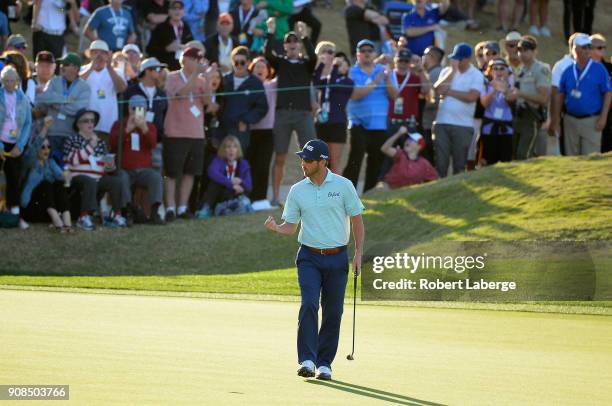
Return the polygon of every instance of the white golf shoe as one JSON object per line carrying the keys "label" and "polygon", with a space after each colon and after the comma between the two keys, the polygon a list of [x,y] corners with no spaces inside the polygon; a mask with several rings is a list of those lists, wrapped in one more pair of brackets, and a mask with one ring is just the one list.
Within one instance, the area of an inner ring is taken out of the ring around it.
{"label": "white golf shoe", "polygon": [[331,380],[331,376],[332,372],[330,368],[326,366],[320,366],[318,369],[316,376],[316,379],[323,380]]}
{"label": "white golf shoe", "polygon": [[314,362],[309,360],[304,360],[300,365],[297,372],[298,376],[307,377],[305,378],[314,377],[315,375],[315,366]]}

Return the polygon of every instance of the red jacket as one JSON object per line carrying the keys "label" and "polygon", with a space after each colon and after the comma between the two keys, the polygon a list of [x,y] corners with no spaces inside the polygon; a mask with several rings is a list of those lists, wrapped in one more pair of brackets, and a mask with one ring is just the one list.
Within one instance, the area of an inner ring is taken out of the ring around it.
{"label": "red jacket", "polygon": [[[128,118],[124,118],[122,141],[122,154],[121,165],[122,169],[129,170],[148,168],[152,168],[152,151],[156,148],[157,136],[157,130],[151,123],[147,123],[148,133],[143,135],[140,128],[136,128],[130,133],[126,132]],[[117,153],[118,149],[118,143],[119,124],[117,120],[113,125],[110,133],[109,140],[110,148],[113,153]],[[136,134],[139,141],[133,145],[132,142]]]}

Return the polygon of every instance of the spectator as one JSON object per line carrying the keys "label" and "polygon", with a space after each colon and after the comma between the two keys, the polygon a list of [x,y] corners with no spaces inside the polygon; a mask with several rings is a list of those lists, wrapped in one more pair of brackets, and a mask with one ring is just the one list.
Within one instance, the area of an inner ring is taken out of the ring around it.
{"label": "spectator", "polygon": [[65,141],[73,134],[73,128],[75,117],[78,111],[87,107],[89,103],[91,90],[89,85],[78,76],[81,65],[81,58],[76,53],[68,53],[65,57],[59,60],[61,76],[54,76],[49,82],[43,93],[39,94],[37,98],[37,107],[48,107],[48,114],[54,119],[48,131],[48,136],[54,158],[58,159],[63,166],[63,154]]}
{"label": "spectator", "polygon": [[[594,34],[590,36],[592,44],[592,51],[591,58],[595,61],[602,63],[607,71],[611,81],[612,81],[612,63],[606,61],[606,38],[600,34]],[[605,127],[602,132],[602,139],[601,152],[605,153],[612,150],[612,118],[610,114],[608,116],[608,120]]]}
{"label": "spectator", "polygon": [[[563,20],[565,37],[569,39],[572,33],[585,33],[590,35],[592,32],[592,26],[595,14],[596,0],[585,0],[581,1],[573,0],[564,0],[564,7]],[[571,28],[573,22],[573,30]]]}
{"label": "spectator", "polygon": [[[479,23],[475,19],[476,0],[459,0],[461,11],[464,11],[468,18],[466,22],[466,30],[474,31],[478,31],[480,27]],[[521,1],[523,0],[518,0]]]}
{"label": "spectator", "polygon": [[[525,0],[499,0],[497,5],[498,21],[497,31],[504,32],[515,31],[519,26],[524,12]],[[537,2],[537,0],[532,0],[532,2]],[[514,3],[514,7],[512,7],[512,3]]]}
{"label": "spectator", "polygon": [[491,78],[480,97],[480,100],[484,108],[480,141],[482,146],[482,155],[485,165],[492,165],[498,162],[508,162],[512,160],[513,150],[513,120],[512,110],[507,100],[511,88],[511,84],[509,78],[510,69],[506,61],[501,58],[494,58],[489,63],[487,76]]}
{"label": "spectator", "polygon": [[113,156],[109,156],[106,142],[98,137],[94,129],[100,117],[98,112],[86,109],[82,109],[77,112],[74,123],[74,132],[65,145],[65,162],[71,177],[71,186],[78,191],[80,198],[80,214],[76,226],[88,232],[95,229],[91,215],[98,210],[98,197],[108,192],[111,199],[112,212],[109,220],[103,218],[103,224],[110,227],[127,227],[127,222],[122,212],[131,199],[128,174],[124,171],[117,170]]}
{"label": "spectator", "polygon": [[[275,48],[276,19],[270,17],[267,22],[268,37],[265,49],[265,57],[277,73],[279,93],[277,97],[276,112],[274,127],[274,141],[275,157],[273,171],[273,196],[272,205],[279,205],[279,195],[292,132],[296,131],[300,147],[315,137],[315,131],[311,113],[311,101],[310,86],[316,63],[316,56],[314,48],[310,40],[306,35],[305,24],[301,22],[297,24],[298,32],[287,32],[282,43],[286,54],[281,58],[271,51]],[[303,44],[306,54],[306,58],[302,57],[300,53]]]}
{"label": "spectator", "polygon": [[[409,133],[407,127],[401,126],[395,134],[388,138],[381,148],[382,153],[393,159],[393,164],[391,168],[384,177],[382,183],[382,189],[393,189],[422,183],[432,181],[438,179],[438,174],[429,161],[420,156],[420,152],[425,148],[425,141],[422,135],[418,133]],[[406,135],[406,137],[401,142],[401,146],[394,146],[398,139]]]}
{"label": "spectator", "polygon": [[484,51],[484,47],[487,41],[481,41],[476,44],[474,48],[475,57],[476,63],[476,67],[480,70],[485,66]]}
{"label": "spectator", "polygon": [[518,44],[522,37],[520,33],[516,31],[512,31],[507,34],[504,40],[504,48],[506,61],[511,69],[513,75],[518,75],[521,67],[521,62],[520,58],[518,54]]}
{"label": "spectator", "polygon": [[375,186],[385,157],[380,150],[387,137],[387,115],[389,107],[389,99],[395,99],[399,93],[390,69],[385,70],[385,66],[373,63],[376,58],[375,44],[368,39],[360,41],[357,45],[357,63],[349,70],[349,77],[354,81],[355,87],[348,105],[349,125],[351,135],[349,157],[342,175],[356,185],[357,183],[364,155],[367,154],[365,181],[363,191],[366,192]]}
{"label": "spectator", "polygon": [[250,195],[252,201],[265,200],[267,197],[267,193],[271,160],[274,148],[274,139],[273,135],[274,121],[276,111],[277,89],[277,80],[274,76],[274,71],[268,61],[263,57],[258,57],[253,60],[249,66],[249,71],[256,76],[262,81],[265,91],[268,108],[266,115],[257,123],[251,126],[251,141],[245,157],[251,163],[251,171],[253,182],[253,188]]}
{"label": "spectator", "polygon": [[144,18],[144,27],[143,44],[150,44],[151,32],[155,29],[157,25],[166,21],[168,17],[169,1],[167,0],[153,0],[149,1],[141,1],[139,4],[140,15]]}
{"label": "spectator", "polygon": [[111,62],[112,66],[121,76],[125,78],[127,85],[131,84],[134,82],[137,75],[137,71],[135,71],[125,55],[120,51],[115,51],[111,57],[112,61]]}
{"label": "spectator", "polygon": [[126,59],[126,61],[130,68],[133,73],[138,76],[140,69],[140,63],[142,58],[142,54],[138,45],[134,44],[128,44],[124,46],[121,53]]}
{"label": "spectator", "polygon": [[10,34],[10,28],[8,19],[6,15],[2,12],[0,12],[0,49],[5,49],[7,40]]}
{"label": "spectator", "polygon": [[404,48],[399,50],[394,59],[394,63],[395,67],[392,71],[393,81],[398,84],[398,94],[396,98],[390,100],[388,114],[391,125],[388,130],[391,133],[395,132],[400,125],[403,125],[409,121],[414,122],[420,117],[419,104],[419,99],[422,94],[426,94],[429,88],[419,57],[413,54],[409,49]]}
{"label": "spectator", "polygon": [[260,12],[253,4],[253,0],[241,0],[237,6],[230,11],[230,14],[234,22],[233,30],[230,34],[237,38],[240,45],[251,47],[253,40],[253,35],[251,29],[251,21],[257,18]]}
{"label": "spectator", "polygon": [[218,30],[217,34],[207,38],[204,44],[207,57],[210,63],[217,63],[220,69],[223,74],[230,72],[232,69],[231,53],[234,47],[238,46],[238,39],[231,34],[233,30],[233,19],[229,13],[222,13],[218,19]]}
{"label": "spectator", "polygon": [[111,62],[111,53],[106,43],[101,40],[94,40],[85,54],[91,61],[89,64],[82,67],[80,73],[81,78],[87,82],[91,90],[88,108],[96,111],[101,115],[97,122],[96,130],[103,139],[107,140],[112,125],[118,118],[118,94],[123,92],[127,89],[127,84],[124,72],[116,71]]}
{"label": "spectator", "polygon": [[[44,50],[50,51],[57,59],[62,56],[65,43],[64,38],[64,33],[66,29],[66,23],[65,2],[53,0],[35,0],[33,3],[33,13],[31,27],[32,31],[33,53],[35,55]],[[68,1],[75,10],[78,10],[75,0]]]}
{"label": "spectator", "polygon": [[130,84],[125,93],[125,99],[129,100],[135,95],[140,95],[144,97],[147,103],[145,111],[145,119],[147,123],[151,123],[156,129],[157,140],[156,138],[157,147],[153,153],[153,167],[161,168],[161,146],[164,136],[164,122],[168,105],[167,97],[165,92],[161,86],[160,78],[162,70],[167,66],[161,63],[155,58],[149,58],[144,60],[141,64],[137,83]]}
{"label": "spectator", "polygon": [[2,85],[0,89],[0,158],[4,161],[3,166],[6,182],[6,206],[13,215],[20,215],[21,168],[22,154],[29,141],[31,125],[31,108],[29,100],[19,88],[20,77],[16,69],[11,66],[5,66],[0,73],[0,78]]}
{"label": "spectator", "polygon": [[[38,137],[29,147],[27,158],[24,185],[20,200],[23,222],[50,221],[53,227],[61,233],[68,233],[73,231],[69,209],[69,204],[67,190],[65,186],[65,178],[61,168],[53,159],[49,159],[51,147],[49,141],[44,137]],[[51,123],[52,119],[45,121],[45,131]]]}
{"label": "spectator", "polygon": [[348,76],[348,72],[350,64],[347,56],[342,53],[336,53],[334,43],[328,42],[320,42],[317,46],[316,52],[319,57],[319,64],[313,76],[313,84],[318,88],[320,96],[319,101],[320,108],[317,114],[316,134],[318,138],[326,142],[329,148],[329,167],[332,172],[339,174],[343,147],[346,142],[348,119],[346,113],[346,107],[353,91],[354,83]]}
{"label": "spectator", "polygon": [[531,0],[530,5],[530,24],[529,33],[536,36],[540,35],[546,37],[551,37],[551,32],[547,26],[548,8],[548,0]]}
{"label": "spectator", "polygon": [[441,62],[444,56],[444,51],[437,47],[429,47],[424,51],[423,64],[427,81],[430,87],[425,98],[425,102],[423,110],[421,127],[423,128],[423,135],[425,139],[426,145],[423,156],[434,164],[432,130],[433,123],[439,106],[440,98],[431,88],[432,84],[436,83],[442,70]]}
{"label": "spectator", "polygon": [[162,202],[162,178],[159,172],[152,168],[152,154],[157,145],[157,132],[155,126],[150,122],[146,122],[147,100],[141,95],[133,95],[129,100],[129,108],[128,117],[124,118],[121,131],[121,140],[119,137],[119,122],[114,122],[110,135],[110,150],[114,153],[118,153],[120,140],[121,144],[121,168],[127,172],[131,188],[137,187],[147,191],[150,216],[147,222],[157,225],[163,225],[165,221],[158,215],[158,210]]}
{"label": "spectator", "polygon": [[449,160],[452,155],[453,169],[453,174],[464,172],[470,145],[474,132],[474,115],[476,107],[476,102],[483,90],[484,80],[483,74],[471,64],[472,50],[467,43],[458,43],[449,57],[451,60],[450,65],[441,72],[439,80],[435,83],[434,88],[442,98],[433,128],[433,132],[435,139],[436,161],[436,168],[440,177],[444,178],[448,175]]}
{"label": "spectator", "polygon": [[224,138],[219,148],[218,156],[216,156],[208,168],[208,174],[210,181],[204,195],[205,199],[204,205],[201,211],[200,218],[204,218],[208,217],[213,213],[217,204],[234,199],[251,191],[252,187],[252,181],[250,169],[248,161],[243,156],[239,140],[235,137],[230,135]]}
{"label": "spectator", "polygon": [[55,58],[52,53],[45,51],[40,51],[36,56],[35,69],[35,73],[33,76],[33,80],[35,84],[35,90],[36,96],[43,92],[47,85],[51,80],[54,76],[56,68],[56,63]]}
{"label": "spectator", "polygon": [[310,38],[313,43],[317,44],[321,29],[321,23],[312,12],[312,0],[306,2],[302,0],[293,0],[293,11],[289,19],[289,29],[294,30],[297,22],[300,21],[304,22],[311,29]]}
{"label": "spectator", "polygon": [[[186,48],[181,57],[182,70],[169,73],[164,87],[168,97],[168,109],[164,125],[165,136],[163,143],[163,163],[165,178],[166,221],[173,221],[177,215],[182,218],[192,218],[187,206],[194,181],[194,176],[202,175],[204,154],[204,107],[208,102],[206,80],[199,76],[206,71],[202,61],[204,56],[202,52],[195,48]],[[177,211],[176,204],[176,181],[179,177],[181,181],[179,188],[179,205]]]}
{"label": "spectator", "polygon": [[[192,37],[196,40],[202,42],[206,39],[205,25],[206,17],[209,7],[209,0],[186,0],[182,1],[185,7],[185,14],[184,18],[187,23],[191,31]],[[175,3],[171,1],[171,5]]]}
{"label": "spectator", "polygon": [[[606,124],[612,98],[612,93],[609,76],[605,68],[602,64],[591,59],[591,39],[585,34],[579,34],[574,38],[573,53],[575,62],[563,72],[559,89],[558,104],[565,108],[564,122],[565,134],[564,144],[566,155],[578,155],[600,152],[601,148],[601,133]],[[557,128],[558,123],[554,123]]]}
{"label": "spectator", "polygon": [[79,26],[78,30],[79,40],[77,51],[79,55],[83,54],[84,50],[88,48],[91,42],[87,36],[85,31],[88,23],[91,18],[92,14],[99,8],[104,6],[107,2],[107,0],[84,0],[80,2],[79,17]]}
{"label": "spectator", "polygon": [[244,45],[233,49],[231,56],[233,68],[232,72],[224,76],[224,89],[228,94],[224,97],[225,107],[221,119],[222,128],[226,134],[236,136],[240,142],[242,150],[247,150],[250,143],[250,125],[257,123],[265,116],[268,110],[268,106],[262,82],[248,70],[249,58],[249,51]]}
{"label": "spectator", "polygon": [[123,0],[109,0],[110,5],[98,8],[92,15],[85,29],[86,36],[92,41],[103,40],[112,51],[121,51],[125,44],[135,42],[136,38],[134,25],[130,11],[122,7]]}
{"label": "spectator", "polygon": [[449,8],[450,0],[441,0],[439,5],[428,5],[428,0],[413,0],[415,6],[413,10],[405,14],[402,19],[402,30],[408,38],[408,48],[416,55],[422,56],[427,47],[436,45],[434,32],[443,30],[439,24],[440,21]]}
{"label": "spectator", "polygon": [[361,40],[365,39],[369,40],[375,44],[374,48],[380,48],[381,33],[385,26],[390,23],[386,17],[367,5],[367,0],[348,0],[344,13],[349,40],[349,44],[351,52],[351,56],[355,57],[357,50],[357,45]]}
{"label": "spectator", "polygon": [[495,41],[486,41],[483,47],[483,65],[478,67],[483,73],[488,69],[490,61],[496,58],[500,55],[500,49],[499,44]]}
{"label": "spectator", "polygon": [[550,93],[551,74],[549,66],[537,60],[537,41],[532,36],[524,36],[519,43],[518,50],[523,67],[516,79],[515,86],[509,94],[509,100],[515,102],[515,116],[513,125],[515,131],[516,159],[524,159],[547,154],[547,133],[541,129],[542,125],[547,118],[546,109],[549,103]]}
{"label": "spectator", "polygon": [[185,48],[185,44],[194,39],[189,25],[184,19],[184,7],[182,1],[172,1],[168,13],[168,19],[156,26],[151,35],[151,39],[147,48],[149,55],[156,58],[163,63],[167,65],[170,70],[177,70],[181,68],[179,62],[182,50]]}
{"label": "spectator", "polygon": [[[293,11],[293,0],[256,0],[256,6],[260,11],[260,13],[265,10],[265,14],[269,17],[275,17],[275,29],[274,33],[277,45],[283,40],[285,36],[289,31],[289,18]],[[282,48],[274,49],[278,53],[282,53]]]}
{"label": "spectator", "polygon": [[22,53],[15,51],[7,51],[2,55],[5,65],[9,65],[15,67],[20,77],[19,88],[27,97],[31,104],[34,104],[36,93],[36,84],[31,78],[31,76],[29,64],[26,58]]}

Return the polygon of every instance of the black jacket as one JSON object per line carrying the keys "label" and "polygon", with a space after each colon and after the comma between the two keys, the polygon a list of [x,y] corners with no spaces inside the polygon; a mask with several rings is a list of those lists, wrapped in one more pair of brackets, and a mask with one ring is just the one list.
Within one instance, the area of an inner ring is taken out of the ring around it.
{"label": "black jacket", "polygon": [[[157,128],[157,142],[161,142],[164,137],[164,122],[168,106],[165,91],[158,87],[157,86],[153,101],[153,108],[149,110],[149,105],[147,102],[147,111],[152,111],[154,115],[152,124]],[[122,105],[125,107],[125,115],[127,118],[127,102],[133,95],[141,95],[148,100],[147,96],[140,86],[140,82],[138,82],[129,86],[124,93],[124,99],[126,103]]]}
{"label": "black jacket", "polygon": [[[240,34],[243,33],[246,35],[247,43],[239,45],[244,45],[250,48],[253,39],[252,35],[248,34],[249,29],[251,20],[260,14],[258,10],[253,3],[252,7],[254,11],[244,22],[243,27],[241,27],[240,20],[239,8],[242,8],[239,3],[235,8],[230,11],[230,15],[232,16],[234,23],[234,27],[231,35],[234,36],[240,40]],[[244,15],[245,19],[248,15]]]}
{"label": "black jacket", "polygon": [[[168,69],[172,71],[177,70],[181,68],[179,61],[175,57],[175,52],[166,52],[166,47],[172,43],[176,39],[174,30],[170,23],[166,20],[165,22],[158,24],[151,34],[151,38],[145,51],[152,57],[156,57],[159,61],[168,65]],[[193,39],[192,33],[188,23],[183,20],[184,25],[181,37],[181,44],[185,44]]]}
{"label": "black jacket", "polygon": [[[206,51],[205,55],[210,64],[219,62],[219,35],[218,33],[209,37],[205,40],[204,44]],[[230,34],[230,38],[232,39],[233,43],[233,48],[234,48],[240,45],[237,38],[233,35]]]}
{"label": "black jacket", "polygon": [[[223,86],[225,93],[231,93],[223,97],[224,107],[221,119],[221,123],[225,132],[230,132],[235,129],[240,121],[250,125],[258,122],[268,113],[268,105],[267,100],[262,82],[255,76],[250,74],[244,82],[236,89],[234,89],[234,73],[229,73],[223,77]],[[243,92],[250,91],[247,93],[231,94],[232,92]]]}

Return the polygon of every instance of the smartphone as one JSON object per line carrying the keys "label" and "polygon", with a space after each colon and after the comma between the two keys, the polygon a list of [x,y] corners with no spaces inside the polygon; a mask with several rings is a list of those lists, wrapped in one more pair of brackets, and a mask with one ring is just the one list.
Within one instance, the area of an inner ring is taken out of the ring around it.
{"label": "smartphone", "polygon": [[135,117],[139,119],[144,119],[145,115],[145,111],[143,107],[136,107],[135,110]]}

